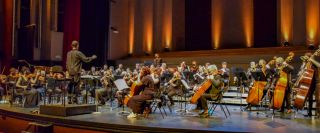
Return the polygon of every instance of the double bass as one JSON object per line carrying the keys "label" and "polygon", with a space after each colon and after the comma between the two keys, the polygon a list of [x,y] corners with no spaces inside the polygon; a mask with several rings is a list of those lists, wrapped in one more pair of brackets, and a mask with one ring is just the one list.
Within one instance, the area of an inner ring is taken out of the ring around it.
{"label": "double bass", "polygon": [[[249,104],[254,105],[258,105],[260,102],[263,96],[264,87],[266,86],[267,82],[265,81],[254,81],[254,82],[248,94],[248,98],[247,96],[246,101]],[[261,70],[265,76],[265,69],[263,68],[261,68]],[[252,70],[255,72],[256,72],[257,68],[255,68],[258,66],[254,66],[256,67]],[[264,67],[263,65],[262,67]]]}
{"label": "double bass", "polygon": [[[275,86],[274,92],[271,102],[271,108],[276,109],[280,109],[283,103],[284,98],[286,89],[287,87],[288,82],[287,73],[282,70],[287,66],[283,65],[276,69],[278,69],[280,73],[280,76]],[[286,63],[290,63],[293,60],[294,54],[293,52],[290,52],[288,57],[285,60]]]}
{"label": "double bass", "polygon": [[[298,109],[302,109],[304,106],[306,99],[310,92],[310,87],[313,79],[314,73],[314,71],[312,67],[312,62],[310,61],[308,61],[305,66],[300,72],[301,75],[298,78],[294,85],[294,89],[293,89],[295,93],[294,106],[295,107]],[[319,54],[320,50],[319,48],[310,58],[312,58],[317,55]]]}

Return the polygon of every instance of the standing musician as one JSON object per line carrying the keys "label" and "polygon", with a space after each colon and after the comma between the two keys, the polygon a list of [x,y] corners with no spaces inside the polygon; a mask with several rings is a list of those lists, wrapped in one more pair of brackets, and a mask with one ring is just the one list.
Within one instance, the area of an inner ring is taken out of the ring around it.
{"label": "standing musician", "polygon": [[306,56],[301,57],[303,61],[303,63],[301,67],[301,69],[305,69],[305,66],[308,61],[311,61],[312,63],[312,67],[314,71],[314,73],[311,84],[308,97],[308,114],[305,116],[310,117],[312,116],[312,112],[313,98],[314,100],[313,96],[315,93],[316,109],[315,114],[318,119],[320,116],[320,83],[319,74],[320,62],[313,58],[315,57],[311,57],[312,55],[312,53],[309,53],[309,52],[304,55]]}
{"label": "standing musician", "polygon": [[[279,112],[284,112],[284,108],[286,107],[287,111],[286,113],[292,113],[291,106],[291,93],[292,89],[290,84],[291,80],[291,74],[294,69],[293,66],[292,66],[287,63],[291,61],[289,59],[288,61],[288,57],[285,61],[282,57],[278,57],[275,61],[276,68],[273,83],[272,81],[272,86],[271,88],[275,89],[276,85],[277,82],[280,77],[280,72],[283,71],[284,67],[286,69],[285,73],[287,73],[287,83],[285,92],[284,97],[284,101]],[[272,100],[271,103],[273,106]],[[273,95],[272,93],[271,98]],[[274,98],[273,100],[275,100]]]}
{"label": "standing musician", "polygon": [[182,87],[181,77],[180,72],[176,71],[174,74],[173,78],[168,82],[169,87],[167,91],[167,93],[169,100],[171,104],[172,107],[174,105],[174,101],[173,101],[172,97],[176,95],[183,96],[184,93]]}
{"label": "standing musician", "polygon": [[[33,75],[30,75],[30,71],[29,68],[23,68],[22,71],[22,75],[19,77],[17,82],[16,85],[17,88],[15,93],[23,97],[25,97],[25,101],[23,106],[26,107],[34,107],[38,105],[39,101],[39,92],[30,86],[35,83],[33,79],[32,81],[31,78]],[[21,101],[19,102],[22,102],[22,99],[20,99]]]}
{"label": "standing musician", "polygon": [[[255,64],[255,62],[251,62],[250,64],[250,68],[249,68],[247,73],[249,77],[249,84],[250,82],[249,88],[250,88],[249,92],[250,92],[252,87],[254,87],[255,79],[253,79],[252,74],[252,72],[262,72],[265,76],[266,74],[266,65],[267,65],[265,60],[264,59],[260,59],[258,63],[259,64]],[[266,95],[268,91],[270,85],[266,85],[263,89],[262,95],[261,99],[258,100],[262,100]],[[244,109],[248,110],[251,110],[252,104],[250,103],[248,103],[247,107]],[[271,79],[268,80],[271,81]],[[269,84],[271,83],[266,83]]]}
{"label": "standing musician", "polygon": [[87,57],[80,51],[79,50],[79,45],[78,41],[73,41],[71,45],[72,49],[72,50],[67,53],[67,59],[66,64],[67,70],[71,79],[71,81],[69,85],[69,93],[68,97],[69,103],[72,103],[72,100],[77,103],[78,102],[76,97],[73,95],[78,95],[80,92],[79,86],[80,84],[80,79],[81,75],[80,75],[82,67],[82,62],[88,63],[97,58],[96,54],[91,57]]}
{"label": "standing musician", "polygon": [[212,99],[210,100],[214,100],[218,98],[219,98],[219,94],[222,86],[223,86],[223,82],[221,77],[216,66],[217,65],[211,65],[209,66],[208,67],[209,76],[208,74],[207,79],[211,80],[212,84],[211,88],[210,88],[203,94],[201,96],[198,100],[197,108],[199,109],[203,109],[204,111],[198,114],[202,117],[206,117],[205,118],[209,116],[208,113],[208,109],[207,100]]}
{"label": "standing musician", "polygon": [[142,89],[141,90],[140,95],[136,95],[131,98],[130,99],[128,102],[128,107],[132,109],[132,113],[126,117],[129,118],[133,118],[137,117],[137,114],[142,114],[144,109],[145,106],[146,108],[146,100],[150,100],[153,99],[154,95],[156,92],[156,91],[154,87],[154,82],[151,76],[150,75],[151,73],[149,68],[147,67],[143,67],[140,72],[140,77],[142,85]]}

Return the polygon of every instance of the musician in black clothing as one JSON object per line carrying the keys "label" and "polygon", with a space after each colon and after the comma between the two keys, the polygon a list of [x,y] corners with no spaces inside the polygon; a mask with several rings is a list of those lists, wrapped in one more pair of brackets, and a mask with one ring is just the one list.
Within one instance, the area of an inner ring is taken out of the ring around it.
{"label": "musician in black clothing", "polygon": [[[316,109],[315,114],[319,119],[320,115],[320,83],[319,74],[320,62],[313,58],[311,53],[306,53],[305,56],[301,57],[302,61],[303,59],[303,65],[302,63],[301,69],[305,69],[305,65],[306,65],[308,61],[311,61],[312,65],[311,64],[312,69],[313,67],[314,73],[311,84],[308,97],[308,114],[305,116],[310,117],[312,116],[312,110],[313,100],[314,100],[313,96],[315,93]],[[301,74],[303,73],[298,73]]]}
{"label": "musician in black clothing", "polygon": [[[270,89],[274,90],[278,81],[279,80],[281,71],[285,72],[287,75],[287,83],[285,92],[284,97],[284,101],[279,112],[284,112],[284,108],[286,107],[287,108],[287,112],[285,113],[290,113],[292,112],[291,107],[291,93],[292,89],[290,84],[291,80],[291,74],[294,69],[293,66],[289,65],[282,57],[278,57],[277,59],[276,57],[275,64],[276,66],[275,71],[273,75],[273,79],[271,84]],[[273,107],[273,103],[271,100],[271,104]],[[273,95],[274,94],[271,94],[271,98]]]}
{"label": "musician in black clothing", "polygon": [[82,67],[82,64],[83,62],[88,63],[97,58],[96,54],[90,57],[86,57],[80,50],[79,52],[79,45],[78,41],[73,41],[71,45],[72,49],[72,50],[67,53],[67,57],[66,64],[67,70],[71,79],[71,81],[68,87],[69,95],[69,99],[68,97],[69,103],[72,103],[71,99],[73,99],[74,102],[77,102],[77,98],[72,95],[75,95],[79,94],[80,90],[79,88],[80,82],[80,75]]}

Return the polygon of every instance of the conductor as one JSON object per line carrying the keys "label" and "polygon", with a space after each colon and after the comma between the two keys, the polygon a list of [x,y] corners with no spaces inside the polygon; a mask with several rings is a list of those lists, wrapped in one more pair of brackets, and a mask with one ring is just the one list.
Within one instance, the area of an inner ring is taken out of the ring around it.
{"label": "conductor", "polygon": [[73,40],[71,45],[72,49],[67,54],[66,67],[71,79],[71,80],[68,86],[68,96],[69,104],[74,103],[78,103],[76,96],[76,95],[80,94],[80,90],[79,88],[81,75],[80,75],[82,67],[82,64],[83,62],[88,63],[97,58],[96,54],[90,57],[86,57],[80,50],[79,52],[79,45],[78,41]]}

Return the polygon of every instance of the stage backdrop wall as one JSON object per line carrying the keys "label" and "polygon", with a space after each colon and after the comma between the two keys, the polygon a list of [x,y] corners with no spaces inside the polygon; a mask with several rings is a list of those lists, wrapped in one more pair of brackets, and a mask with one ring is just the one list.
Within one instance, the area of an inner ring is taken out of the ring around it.
{"label": "stage backdrop wall", "polygon": [[[170,36],[170,51],[197,50],[210,50],[215,48],[222,49],[256,47],[268,47],[281,46],[287,41],[289,42],[291,46],[300,45],[306,46],[308,38],[308,30],[312,29],[319,31],[318,22],[314,21],[314,28],[307,28],[308,22],[313,22],[308,15],[313,17],[316,21],[319,16],[320,12],[318,8],[309,4],[319,0],[224,0],[203,0],[199,1],[193,0],[168,0],[169,2],[161,0],[148,0],[148,3],[143,0],[125,0],[120,2],[116,2],[116,7],[111,9],[119,12],[114,12],[110,20],[119,20],[113,23],[120,23],[116,25],[123,28],[116,38],[123,38],[121,39],[115,39],[111,38],[110,50],[117,50],[117,52],[113,52],[109,54],[109,59],[117,59],[125,57],[129,54],[140,56],[146,53],[164,52],[167,42],[162,39]],[[318,32],[314,32],[316,41],[320,36]],[[161,34],[169,29],[171,35]],[[152,13],[152,19],[148,18],[149,15],[144,12]],[[167,21],[166,16],[171,16],[171,21]],[[168,13],[167,7],[171,8],[172,13]],[[171,29],[166,27],[168,23],[172,25]],[[125,33],[134,33],[132,37]],[[150,32],[150,28],[145,27],[151,26],[152,32]],[[130,24],[135,25],[130,29]],[[130,5],[133,5],[134,9],[132,10]],[[285,36],[290,39],[286,41]],[[133,12],[133,16],[129,14]],[[130,7],[128,12],[127,7]],[[151,50],[146,49],[151,47]]]}

